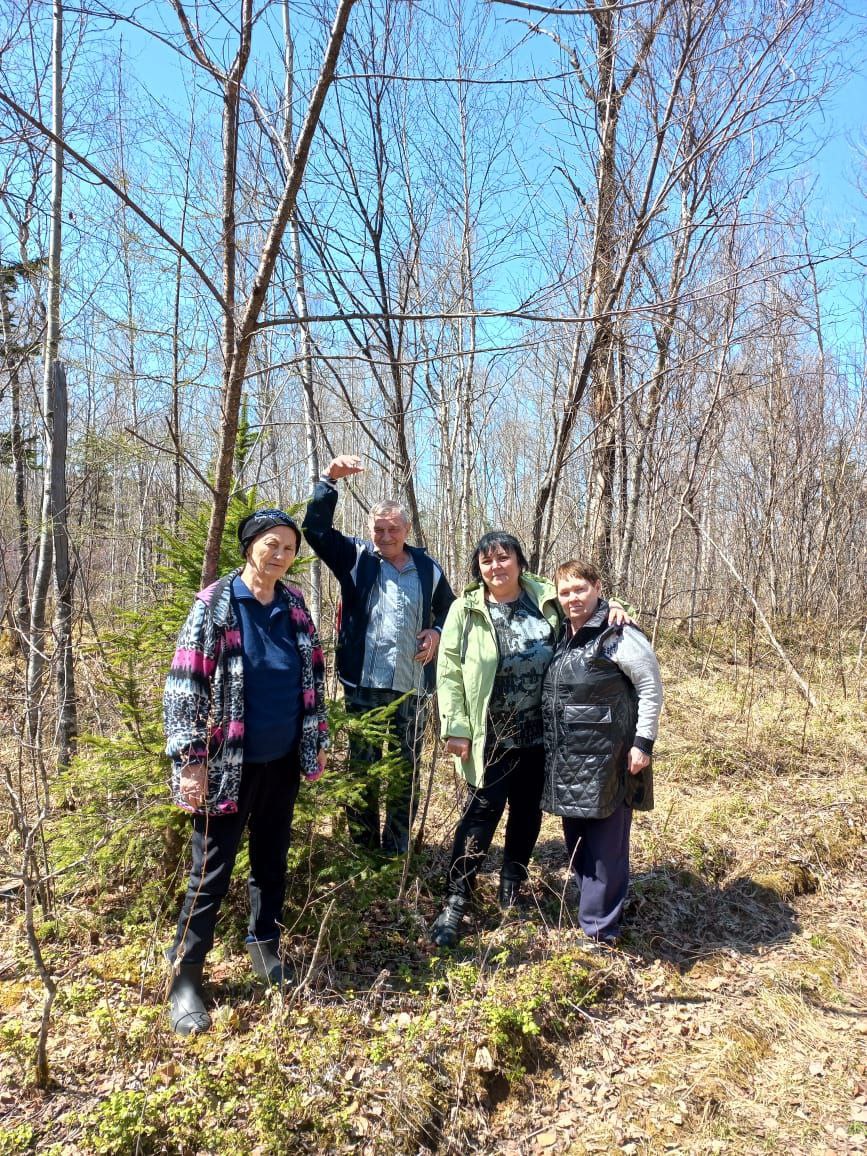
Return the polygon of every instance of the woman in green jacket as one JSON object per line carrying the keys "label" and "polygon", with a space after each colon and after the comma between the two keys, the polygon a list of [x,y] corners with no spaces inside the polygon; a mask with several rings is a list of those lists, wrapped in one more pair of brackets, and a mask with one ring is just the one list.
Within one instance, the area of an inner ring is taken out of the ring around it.
{"label": "woman in green jacket", "polygon": [[540,799],[544,781],[544,757],[541,714],[541,686],[562,618],[554,586],[548,581],[530,574],[520,542],[510,534],[496,530],[479,541],[470,564],[474,581],[453,604],[445,621],[439,653],[437,684],[442,736],[471,789],[468,804],[457,828],[448,876],[448,893],[445,906],[430,930],[434,944],[452,947],[460,938],[460,925],[471,898],[474,882],[507,804],[509,809],[499,890],[500,905],[505,909],[516,902],[541,825]]}

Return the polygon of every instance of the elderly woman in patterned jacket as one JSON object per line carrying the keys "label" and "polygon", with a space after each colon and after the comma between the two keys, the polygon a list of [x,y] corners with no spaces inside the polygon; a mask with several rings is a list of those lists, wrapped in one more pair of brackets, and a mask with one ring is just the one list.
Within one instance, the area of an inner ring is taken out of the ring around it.
{"label": "elderly woman in patterned jacket", "polygon": [[300,591],[282,581],[298,552],[302,534],[293,519],[279,509],[266,509],[247,516],[237,529],[244,565],[198,593],[180,635],[164,692],[164,719],[168,753],[173,760],[172,796],[192,817],[192,868],[173,943],[166,954],[172,968],[169,1011],[172,1030],[183,1035],[207,1030],[211,1023],[202,992],[203,964],[212,945],[218,912],[227,889],[243,831],[249,827],[249,893],[251,910],[247,946],[256,976],[276,985],[285,981],[279,942],[293,811],[301,777],[314,782],[324,769],[328,739],[324,694],[324,660],[319,640]]}
{"label": "elderly woman in patterned jacket", "polygon": [[578,921],[585,934],[596,942],[613,946],[620,934],[622,912],[629,882],[629,844],[633,811],[653,808],[651,757],[664,695],[657,659],[647,639],[635,625],[609,625],[609,604],[601,596],[601,575],[590,562],[571,560],[556,568],[557,596],[566,618],[543,683],[542,704],[545,753],[545,784],[542,796],[542,810],[561,817],[572,875],[579,891]]}

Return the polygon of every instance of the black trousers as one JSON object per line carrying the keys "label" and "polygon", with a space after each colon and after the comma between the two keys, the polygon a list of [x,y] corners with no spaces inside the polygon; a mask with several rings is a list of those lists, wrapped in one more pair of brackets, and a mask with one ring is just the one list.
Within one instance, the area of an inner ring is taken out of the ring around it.
{"label": "black trousers", "polygon": [[192,867],[174,941],[166,956],[173,962],[202,963],[211,947],[220,906],[227,892],[237,853],[244,830],[249,825],[250,874],[248,884],[250,903],[249,940],[265,940],[279,938],[285,892],[287,854],[290,844],[292,818],[300,781],[300,766],[296,750],[281,759],[261,764],[245,764],[242,772],[237,813],[192,817]]}
{"label": "black trousers", "polygon": [[539,834],[542,819],[540,804],[544,781],[544,751],[542,747],[511,749],[485,768],[485,786],[473,789],[467,806],[457,828],[448,876],[448,893],[470,898],[476,876],[483,862],[498,824],[508,804],[501,877],[505,880],[521,881],[527,878],[529,860]]}
{"label": "black trousers", "polygon": [[[386,787],[384,824],[380,835],[380,783],[369,776],[369,768],[383,757],[382,746],[352,737],[349,747],[350,773],[359,787],[359,803],[346,809],[350,834],[355,844],[368,850],[381,850],[388,854],[404,854],[408,849],[410,830],[419,802],[419,766],[430,700],[430,696],[423,692],[417,695],[409,695],[398,706],[390,725],[389,741],[396,743],[401,759],[400,766],[393,774]],[[345,691],[345,704],[348,713],[361,714],[387,705],[402,697],[402,693],[387,689],[360,687]]]}

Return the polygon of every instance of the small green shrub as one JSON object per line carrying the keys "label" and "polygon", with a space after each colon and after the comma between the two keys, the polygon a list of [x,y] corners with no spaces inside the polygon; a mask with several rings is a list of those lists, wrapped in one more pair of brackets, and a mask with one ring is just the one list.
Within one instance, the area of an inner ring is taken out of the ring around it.
{"label": "small green shrub", "polygon": [[[159,568],[162,598],[157,604],[121,615],[121,627],[101,638],[104,664],[103,697],[114,707],[120,724],[114,734],[83,736],[74,763],[57,783],[58,806],[48,828],[52,859],[60,871],[60,887],[67,891],[102,895],[123,894],[122,921],[129,927],[151,923],[172,907],[185,874],[189,819],[168,797],[169,764],[164,749],[161,708],[163,682],[170,663],[176,636],[198,589],[210,509],[205,509],[185,520],[178,536],[164,539],[165,561]],[[343,773],[342,764],[350,734],[383,749],[383,758],[370,769],[369,776],[387,782],[398,768],[399,752],[385,741],[398,702],[360,716],[347,714],[342,702],[329,702],[329,723],[333,741],[329,767],[318,784],[303,784],[296,806],[294,843],[288,865],[295,878],[321,890],[355,876],[360,901],[364,901],[363,873],[350,847],[345,855],[335,854],[334,840],[324,847],[304,834],[330,818],[339,827],[346,804],[359,803],[364,784]],[[224,536],[219,571],[227,572],[239,563],[236,541],[237,523],[257,505],[255,494],[232,500]],[[237,866],[240,875],[247,867],[243,848]]]}
{"label": "small green shrub", "polygon": [[86,1149],[98,1156],[120,1156],[140,1152],[145,1156],[158,1150],[158,1142],[160,1138],[160,1125],[156,1101],[144,1091],[132,1090],[122,1090],[111,1094],[90,1112],[79,1117]]}
{"label": "small green shrub", "polygon": [[0,1129],[0,1156],[14,1156],[35,1151],[36,1143],[36,1132],[30,1124],[24,1123]]}

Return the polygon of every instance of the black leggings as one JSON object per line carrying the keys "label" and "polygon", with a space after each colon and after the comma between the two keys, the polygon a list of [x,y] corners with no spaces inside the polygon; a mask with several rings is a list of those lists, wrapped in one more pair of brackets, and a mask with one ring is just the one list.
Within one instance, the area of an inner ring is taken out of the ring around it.
{"label": "black leggings", "polygon": [[509,809],[505,832],[502,876],[504,880],[521,881],[527,878],[527,867],[541,827],[540,803],[544,781],[544,751],[542,746],[509,750],[485,769],[485,786],[473,789],[467,806],[457,828],[448,876],[448,892],[469,899],[477,875],[507,804]]}

